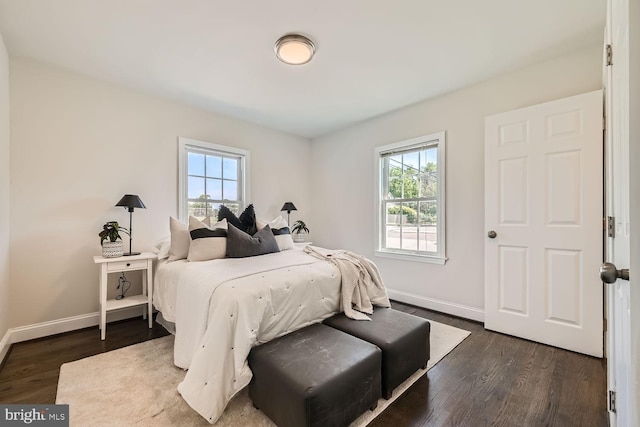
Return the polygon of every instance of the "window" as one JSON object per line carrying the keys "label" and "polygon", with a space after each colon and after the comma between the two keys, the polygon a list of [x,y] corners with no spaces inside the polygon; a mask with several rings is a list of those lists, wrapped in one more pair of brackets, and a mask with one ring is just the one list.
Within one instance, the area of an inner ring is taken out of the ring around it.
{"label": "window", "polygon": [[444,264],[445,260],[445,157],[445,133],[442,132],[375,148],[377,178],[377,248],[376,255],[438,263]]}
{"label": "window", "polygon": [[248,196],[248,168],[249,152],[245,150],[180,137],[179,142],[179,215],[181,220],[186,221],[190,215],[202,220],[209,216],[216,218],[221,205],[225,205],[238,215],[243,209]]}

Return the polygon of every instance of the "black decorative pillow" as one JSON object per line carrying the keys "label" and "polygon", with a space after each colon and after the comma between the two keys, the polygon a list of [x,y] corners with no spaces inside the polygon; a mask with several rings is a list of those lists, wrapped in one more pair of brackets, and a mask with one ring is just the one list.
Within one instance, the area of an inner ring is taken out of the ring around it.
{"label": "black decorative pillow", "polygon": [[251,235],[255,234],[257,230],[255,210],[253,204],[249,204],[241,214],[239,218],[227,207],[223,205],[220,208],[218,214],[218,220],[227,219],[228,224],[234,225],[237,228]]}
{"label": "black decorative pillow", "polygon": [[280,251],[277,243],[273,235],[269,226],[265,226],[262,230],[258,231],[252,236],[242,231],[229,223],[227,237],[226,256],[229,258],[240,258],[261,255]]}

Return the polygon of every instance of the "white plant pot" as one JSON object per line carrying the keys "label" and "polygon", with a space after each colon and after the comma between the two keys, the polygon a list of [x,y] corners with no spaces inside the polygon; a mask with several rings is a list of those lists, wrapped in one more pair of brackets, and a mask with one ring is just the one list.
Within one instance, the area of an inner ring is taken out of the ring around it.
{"label": "white plant pot", "polygon": [[108,241],[102,242],[102,256],[106,258],[110,258],[123,256],[123,242],[121,241],[112,242]]}
{"label": "white plant pot", "polygon": [[307,232],[302,232],[300,233],[294,233],[293,236],[293,241],[296,243],[302,243],[306,241]]}

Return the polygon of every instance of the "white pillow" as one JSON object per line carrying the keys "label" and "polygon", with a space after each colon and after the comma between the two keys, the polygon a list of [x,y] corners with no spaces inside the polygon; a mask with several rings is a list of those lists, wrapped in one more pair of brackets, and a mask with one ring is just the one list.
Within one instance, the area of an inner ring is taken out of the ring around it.
{"label": "white pillow", "polygon": [[189,221],[189,231],[191,240],[187,258],[189,262],[196,261],[202,261],[225,258],[226,254],[227,233],[228,229],[227,220],[224,219],[210,227],[205,223],[198,220],[190,216]]}
{"label": "white pillow", "polygon": [[158,243],[154,246],[153,253],[157,254],[158,261],[163,259],[168,258],[171,244],[171,240],[170,236],[167,236],[158,241]]}
{"label": "white pillow", "polygon": [[[186,259],[188,256],[191,239],[189,233],[189,226],[170,216],[170,222],[171,244],[170,244],[168,260],[169,262],[182,259]],[[210,219],[208,217],[202,222],[208,226],[210,225]]]}
{"label": "white pillow", "polygon": [[287,222],[282,216],[279,216],[273,220],[267,224],[267,223],[257,220],[256,223],[258,230],[262,229],[267,225],[269,225],[279,247],[280,251],[294,249],[295,247]]}

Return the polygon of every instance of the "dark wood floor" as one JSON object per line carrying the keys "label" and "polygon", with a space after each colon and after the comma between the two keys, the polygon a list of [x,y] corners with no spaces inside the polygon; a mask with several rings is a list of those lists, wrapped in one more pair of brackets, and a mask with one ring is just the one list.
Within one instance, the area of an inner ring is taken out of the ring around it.
{"label": "dark wood floor", "polygon": [[[394,302],[394,308],[436,321],[471,331],[471,335],[401,396],[373,422],[371,426],[518,426],[608,426],[606,406],[606,367],[602,360],[484,330],[481,324]],[[166,335],[166,331],[156,324],[151,331],[142,319],[133,319],[110,324],[107,329],[107,340],[100,341],[97,327],[67,333],[13,345],[0,371],[0,403],[54,403],[60,366],[64,363]]]}

